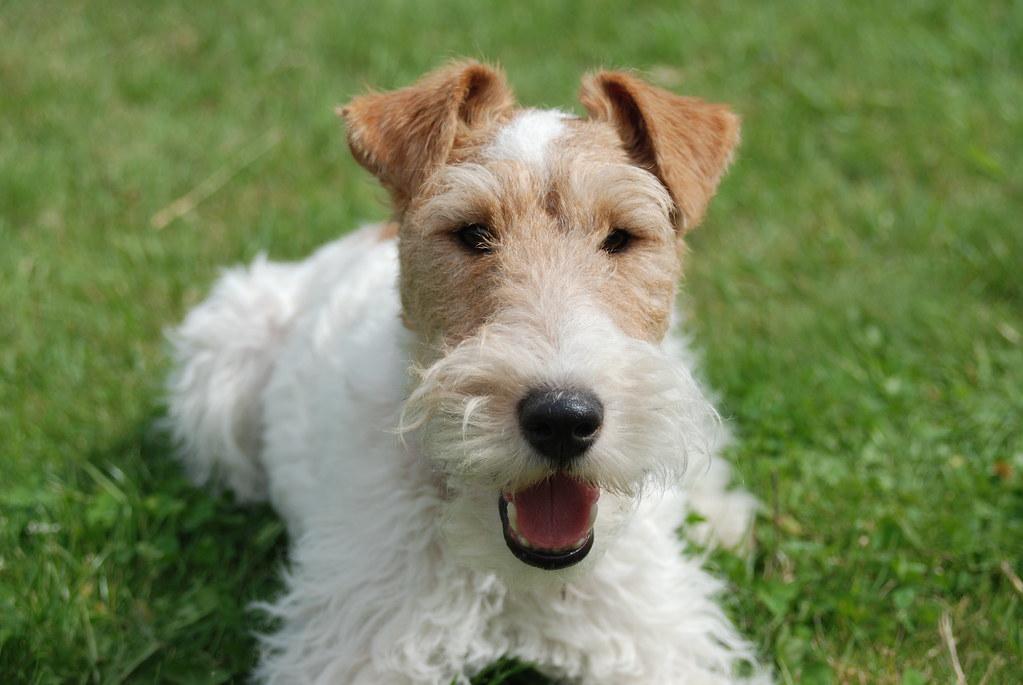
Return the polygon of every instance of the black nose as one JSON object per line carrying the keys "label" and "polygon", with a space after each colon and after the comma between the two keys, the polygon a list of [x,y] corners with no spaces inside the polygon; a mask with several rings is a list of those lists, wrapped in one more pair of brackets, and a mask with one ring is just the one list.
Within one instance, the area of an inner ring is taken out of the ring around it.
{"label": "black nose", "polygon": [[539,453],[552,461],[558,466],[565,466],[581,455],[595,442],[603,421],[603,405],[593,392],[579,390],[557,389],[533,389],[519,403],[518,414],[520,427],[527,440]]}

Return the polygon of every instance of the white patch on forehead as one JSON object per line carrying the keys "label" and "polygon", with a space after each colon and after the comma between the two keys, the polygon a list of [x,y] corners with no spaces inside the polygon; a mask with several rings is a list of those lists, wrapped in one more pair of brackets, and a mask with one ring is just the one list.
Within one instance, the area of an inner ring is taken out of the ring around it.
{"label": "white patch on forehead", "polygon": [[498,132],[494,140],[486,150],[486,154],[490,159],[519,161],[532,166],[543,166],[549,144],[561,135],[566,129],[564,121],[572,116],[559,110],[525,110],[518,114]]}

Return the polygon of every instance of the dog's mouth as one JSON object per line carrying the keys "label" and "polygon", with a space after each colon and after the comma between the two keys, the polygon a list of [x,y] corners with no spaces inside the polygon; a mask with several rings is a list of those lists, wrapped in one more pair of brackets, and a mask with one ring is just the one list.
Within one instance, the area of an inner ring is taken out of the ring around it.
{"label": "dog's mouth", "polygon": [[596,517],[599,488],[559,472],[531,486],[512,493],[502,493],[499,499],[499,509],[506,544],[515,556],[528,565],[547,570],[562,569],[577,563],[587,556],[593,544],[593,525]]}

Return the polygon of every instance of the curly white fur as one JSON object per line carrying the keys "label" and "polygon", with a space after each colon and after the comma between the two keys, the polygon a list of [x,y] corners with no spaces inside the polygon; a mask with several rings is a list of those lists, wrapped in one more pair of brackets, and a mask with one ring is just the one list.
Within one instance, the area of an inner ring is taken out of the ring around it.
{"label": "curly white fur", "polygon": [[[484,331],[410,375],[419,342],[400,322],[395,243],[378,241],[379,227],[370,227],[325,247],[305,262],[283,265],[257,260],[249,269],[229,271],[172,336],[178,366],[170,381],[170,420],[188,469],[199,483],[216,479],[245,499],[268,497],[287,522],[293,543],[286,593],[263,608],[281,621],[276,632],[266,637],[257,679],[267,683],[460,683],[502,655],[524,659],[551,676],[586,683],[629,684],[767,682],[750,646],[737,634],[714,599],[723,587],[684,552],[676,530],[691,505],[709,520],[701,534],[733,541],[746,529],[756,503],[746,494],[727,491],[728,467],[714,455],[726,436],[677,349],[628,340],[584,301],[505,313]],[[495,503],[499,488],[533,479],[539,468],[500,408],[528,384],[544,378],[554,381],[581,379],[600,390],[607,403],[606,435],[579,473],[604,485],[592,554],[578,566],[555,572],[536,570],[517,561],[504,546]],[[690,480],[683,490],[672,485],[687,466]],[[478,386],[498,382],[499,392],[479,393]],[[745,663],[754,675],[739,676]]]}

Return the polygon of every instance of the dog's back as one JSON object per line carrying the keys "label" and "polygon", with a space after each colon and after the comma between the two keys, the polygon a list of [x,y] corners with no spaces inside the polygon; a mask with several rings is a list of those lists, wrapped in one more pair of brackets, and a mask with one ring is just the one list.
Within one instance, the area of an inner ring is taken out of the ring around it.
{"label": "dog's back", "polygon": [[281,349],[297,320],[318,308],[315,300],[325,297],[337,299],[333,307],[351,307],[350,325],[357,328],[359,321],[354,312],[368,296],[343,287],[348,280],[355,289],[366,279],[344,277],[364,265],[371,252],[388,251],[389,227],[373,225],[323,247],[311,258],[297,263],[274,263],[259,255],[251,264],[225,270],[206,299],[190,311],[183,323],[168,334],[173,350],[174,368],[168,382],[168,415],[166,424],[178,447],[178,453],[195,483],[228,487],[240,501],[262,501],[268,497],[266,470],[262,458],[266,436],[264,416],[265,389],[270,381]]}

